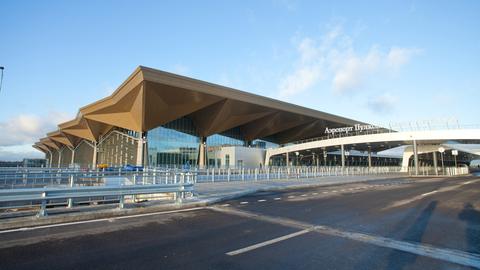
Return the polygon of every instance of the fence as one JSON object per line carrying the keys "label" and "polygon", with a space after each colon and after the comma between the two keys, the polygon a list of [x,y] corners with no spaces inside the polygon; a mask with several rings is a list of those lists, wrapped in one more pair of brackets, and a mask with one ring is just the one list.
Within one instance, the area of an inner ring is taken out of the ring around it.
{"label": "fence", "polygon": [[[147,169],[144,171],[126,171],[121,169],[107,170],[87,170],[83,171],[78,169],[60,168],[53,169],[49,168],[41,169],[37,168],[19,169],[9,169],[0,168],[0,189],[29,188],[38,188],[58,186],[62,187],[75,186],[97,186],[121,184],[135,184],[139,185],[154,184],[169,184],[178,182],[182,178],[188,182],[195,182],[193,173],[189,173],[181,170],[153,169]],[[117,183],[121,177],[122,183]]]}
{"label": "fence", "polygon": [[180,182],[173,184],[134,185],[128,186],[124,186],[108,187],[110,186],[94,187],[46,188],[19,189],[0,190],[0,203],[6,204],[27,203],[23,205],[19,204],[1,207],[5,209],[24,207],[34,207],[39,206],[38,216],[47,216],[47,203],[54,201],[65,201],[68,208],[73,208],[73,199],[77,198],[108,197],[112,197],[118,201],[119,208],[124,208],[125,196],[134,196],[148,194],[171,193],[175,194],[174,199],[180,202],[185,196],[185,192],[193,192],[193,183]]}
{"label": "fence", "polygon": [[[438,167],[436,171],[434,167],[428,166],[420,166],[418,170],[418,175],[423,176],[450,176],[465,175],[469,174],[469,169],[467,166],[453,167]],[[411,176],[415,175],[415,167],[408,167],[408,172]]]}
{"label": "fence", "polygon": [[361,167],[357,166],[353,167],[329,166],[306,166],[304,167],[278,167],[256,168],[249,169],[247,168],[234,169],[228,168],[226,169],[214,168],[196,171],[196,182],[204,183],[207,182],[219,182],[242,181],[274,180],[283,179],[318,178],[316,177],[331,176],[343,176],[366,175],[373,175],[395,173],[399,173],[402,167]]}

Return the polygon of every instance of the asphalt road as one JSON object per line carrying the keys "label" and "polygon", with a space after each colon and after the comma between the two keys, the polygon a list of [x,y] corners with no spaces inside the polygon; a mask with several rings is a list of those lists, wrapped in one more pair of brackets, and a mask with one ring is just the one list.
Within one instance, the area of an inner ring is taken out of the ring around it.
{"label": "asphalt road", "polygon": [[396,179],[278,192],[265,192],[222,203],[216,206],[180,212],[151,214],[125,218],[121,218],[20,231],[0,232],[0,269],[353,269],[480,269],[480,177],[457,177],[459,178]]}

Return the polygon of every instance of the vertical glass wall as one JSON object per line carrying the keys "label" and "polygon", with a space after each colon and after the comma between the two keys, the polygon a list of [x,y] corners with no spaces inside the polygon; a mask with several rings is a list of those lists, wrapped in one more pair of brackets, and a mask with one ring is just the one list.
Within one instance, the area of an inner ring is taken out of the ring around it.
{"label": "vertical glass wall", "polygon": [[221,164],[221,157],[217,156],[217,152],[219,152],[222,146],[244,146],[245,142],[242,138],[240,130],[237,128],[233,128],[222,133],[209,136],[206,141],[207,147],[207,165],[210,167],[219,167],[227,165],[225,164]]}
{"label": "vertical glass wall", "polygon": [[196,136],[196,130],[191,120],[187,118],[180,118],[155,129],[151,130],[147,133],[148,151],[148,162],[149,166],[173,167],[190,166],[196,166],[198,157],[200,140],[198,136]]}

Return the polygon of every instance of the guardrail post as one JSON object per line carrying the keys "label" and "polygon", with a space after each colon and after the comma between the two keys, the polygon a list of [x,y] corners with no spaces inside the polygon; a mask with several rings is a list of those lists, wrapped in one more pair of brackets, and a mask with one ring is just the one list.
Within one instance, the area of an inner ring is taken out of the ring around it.
{"label": "guardrail post", "polygon": [[[46,205],[47,202],[46,199],[42,199],[40,210],[37,216],[39,217],[43,217],[47,216]],[[42,198],[46,198],[47,197],[47,193],[45,192],[44,191],[41,195]]]}
{"label": "guardrail post", "polygon": [[124,208],[125,200],[125,195],[121,195],[119,199],[119,206],[118,204],[119,209],[123,209]]}
{"label": "guardrail post", "polygon": [[[74,186],[74,177],[72,173],[70,176],[69,186],[72,187]],[[74,199],[70,198],[69,197],[68,202],[67,208],[72,208],[73,206],[73,200]]]}

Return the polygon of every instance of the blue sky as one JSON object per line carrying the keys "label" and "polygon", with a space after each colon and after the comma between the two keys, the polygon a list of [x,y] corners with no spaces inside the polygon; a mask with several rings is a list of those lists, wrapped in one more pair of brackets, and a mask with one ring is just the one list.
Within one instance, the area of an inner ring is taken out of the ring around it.
{"label": "blue sky", "polygon": [[434,119],[457,118],[461,124],[479,124],[478,98],[480,91],[480,1],[474,1],[250,1],[5,1],[0,2],[0,65],[5,66],[3,87],[0,95],[0,159],[15,159],[25,156],[40,156],[28,146],[46,132],[54,130],[59,122],[72,119],[79,108],[111,93],[140,64],[239,89],[371,123],[383,124]]}

